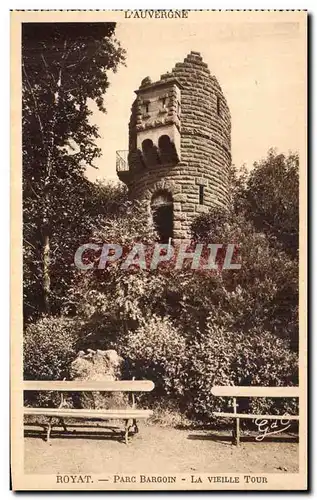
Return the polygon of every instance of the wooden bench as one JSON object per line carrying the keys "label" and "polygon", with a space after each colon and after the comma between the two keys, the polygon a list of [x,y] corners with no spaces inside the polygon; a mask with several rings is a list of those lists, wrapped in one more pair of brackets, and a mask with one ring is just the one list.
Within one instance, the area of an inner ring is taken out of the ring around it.
{"label": "wooden bench", "polygon": [[[49,417],[46,439],[49,443],[53,417],[59,419],[65,431],[67,430],[64,420],[65,418],[110,420],[108,419],[123,419],[125,422],[125,441],[127,445],[129,441],[129,432],[133,430],[134,434],[138,432],[137,420],[149,418],[154,413],[150,410],[137,409],[135,402],[135,392],[149,392],[153,390],[155,384],[151,381],[145,380],[138,381],[134,380],[125,380],[123,381],[24,381],[23,386],[23,391],[58,391],[61,395],[61,403],[59,408],[24,407],[24,415],[40,415]],[[63,394],[69,392],[126,392],[131,394],[132,398],[132,404],[130,408],[122,409],[81,409],[67,408],[63,407],[64,403],[64,398]]]}
{"label": "wooden bench", "polygon": [[[235,420],[233,428],[233,443],[239,446],[240,440],[240,419],[268,420],[283,421],[299,420],[299,415],[263,415],[243,413],[238,413],[237,410],[238,405],[237,398],[265,397],[278,398],[299,398],[299,387],[271,387],[249,386],[214,386],[210,392],[215,396],[224,397],[228,397],[232,398],[233,412],[213,412],[213,415],[221,417],[230,418]],[[274,432],[270,432],[272,435]]]}

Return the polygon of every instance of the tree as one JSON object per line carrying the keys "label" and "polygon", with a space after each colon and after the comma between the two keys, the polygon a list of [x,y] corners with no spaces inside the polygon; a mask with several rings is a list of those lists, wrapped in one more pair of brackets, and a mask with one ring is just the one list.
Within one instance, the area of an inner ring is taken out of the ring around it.
{"label": "tree", "polygon": [[[208,242],[234,243],[238,245],[242,269],[221,274],[218,279],[218,285],[213,284],[214,292],[208,287],[208,282],[203,285],[201,292],[196,291],[196,311],[205,311],[209,308],[222,324],[247,331],[251,328],[259,327],[289,341],[293,349],[298,348],[298,262],[297,258],[298,246],[298,196],[299,190],[298,167],[298,154],[292,154],[287,157],[270,150],[266,160],[254,164],[254,169],[249,173],[232,168],[231,179],[232,207],[227,211],[214,209],[196,219],[192,225],[193,239]],[[217,308],[213,309],[214,297],[219,297]]]}
{"label": "tree", "polygon": [[[209,309],[220,324],[228,328],[237,328],[246,332],[253,328],[265,330],[279,337],[287,340],[295,350],[298,345],[298,268],[297,261],[293,259],[282,250],[271,245],[266,233],[258,231],[252,222],[242,212],[238,215],[234,212],[223,213],[218,208],[207,214],[200,215],[193,226],[194,236],[197,241],[209,243],[220,242],[225,245],[232,243],[237,245],[237,251],[241,265],[241,269],[224,271],[215,277],[212,283],[202,277],[195,287],[191,283],[191,288],[195,293],[198,303],[195,309],[197,317],[206,316]],[[192,300],[188,307],[194,305]]]}
{"label": "tree", "polygon": [[[92,166],[94,159],[100,155],[100,151],[95,142],[98,137],[97,127],[90,122],[91,113],[90,104],[93,100],[101,112],[106,112],[103,97],[109,85],[107,74],[109,70],[116,71],[120,63],[124,62],[125,52],[114,37],[115,23],[24,23],[22,33],[23,147],[23,198],[24,220],[24,272],[26,286],[31,283],[38,293],[36,310],[51,312],[52,276],[51,272],[53,255],[52,240],[57,229],[71,230],[69,222],[76,219],[76,214],[81,217],[83,212],[78,210],[78,202],[85,193],[90,190],[84,175],[87,166]],[[84,202],[80,201],[79,208],[83,208]],[[25,292],[30,295],[30,288]]]}
{"label": "tree", "polygon": [[[135,328],[149,315],[153,313],[153,302],[160,302],[161,276],[155,278],[153,274],[141,270],[137,272],[121,270],[122,259],[118,259],[114,264],[98,270],[97,265],[92,269],[87,271],[77,270],[77,277],[67,300],[69,305],[74,311],[77,317],[83,318],[87,322],[86,331],[90,343],[101,348],[108,342],[110,337],[114,337],[121,332],[126,333],[129,328]],[[136,241],[150,246],[154,239],[154,233],[148,226],[147,222],[148,217],[142,202],[134,202],[127,201],[120,205],[118,212],[108,215],[95,230],[90,242],[101,246],[106,243],[121,245],[126,254]],[[101,254],[95,253],[93,259],[98,258]]]}
{"label": "tree", "polygon": [[251,171],[244,194],[245,208],[248,217],[253,223],[258,231],[263,231],[269,239],[270,244],[283,250],[292,257],[298,257],[299,227],[299,158],[298,154],[290,154],[286,156],[283,154],[277,154],[275,150],[271,148],[266,159],[254,164],[254,169]]}
{"label": "tree", "polygon": [[[106,219],[113,218],[124,209],[127,198],[127,191],[124,185],[109,183],[92,183],[80,176],[73,175],[69,182],[64,184],[64,192],[56,196],[56,200],[59,204],[55,212],[51,214],[51,222],[54,228],[50,238],[51,257],[50,262],[50,308],[52,313],[59,313],[63,310],[65,314],[71,314],[74,309],[70,297],[70,290],[76,280],[77,270],[74,264],[74,255],[79,246],[90,241],[93,233],[98,227],[102,227]],[[42,293],[42,274],[41,247],[35,248],[33,242],[41,242],[40,235],[37,231],[37,226],[33,223],[24,226],[24,239],[28,242],[32,241],[33,245],[25,244],[24,261],[24,316],[27,322],[34,319],[44,310],[44,305],[39,300]],[[39,228],[42,220],[39,218]]]}

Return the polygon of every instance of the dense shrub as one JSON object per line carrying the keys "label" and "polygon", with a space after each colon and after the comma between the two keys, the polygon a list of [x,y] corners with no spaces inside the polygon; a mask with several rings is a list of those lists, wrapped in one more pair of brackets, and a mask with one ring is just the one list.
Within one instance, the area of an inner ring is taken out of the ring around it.
{"label": "dense shrub", "polygon": [[[290,350],[287,342],[267,332],[254,329],[246,333],[238,330],[229,330],[216,323],[212,317],[208,318],[206,329],[202,332],[197,329],[195,335],[187,336],[176,327],[169,318],[162,319],[155,316],[142,326],[120,339],[114,346],[127,361],[127,376],[153,380],[156,385],[155,391],[145,399],[152,405],[159,403],[161,407],[170,409],[171,405],[192,420],[203,422],[212,422],[212,411],[227,411],[230,403],[228,398],[213,397],[211,390],[214,385],[234,385],[289,386],[298,384],[297,372],[298,362],[297,355]],[[252,398],[240,400],[240,411],[271,412],[279,414],[294,411],[295,402],[281,399]]]}
{"label": "dense shrub", "polygon": [[[205,333],[198,333],[196,337],[191,340],[186,352],[186,359],[187,363],[184,367],[184,394],[187,404],[188,415],[194,419],[205,420],[209,421],[212,417],[212,411],[222,411],[227,410],[228,398],[213,397],[211,390],[214,385],[236,385],[287,386],[298,385],[298,358],[289,348],[288,343],[267,332],[260,331],[255,329],[246,333],[241,331],[229,331],[219,326],[209,319]],[[259,399],[253,398],[249,400],[241,400],[239,409],[257,412],[276,412],[291,411],[294,405],[281,400]]]}
{"label": "dense shrub", "polygon": [[183,362],[185,356],[186,344],[184,337],[168,318],[161,318],[154,316],[145,323],[134,331],[120,338],[114,347],[126,361],[127,375],[131,377],[135,376],[137,379],[144,378],[151,380],[155,383],[155,390],[151,396],[155,398],[167,397],[176,403],[183,391],[183,386],[180,381],[182,376]]}
{"label": "dense shrub", "polygon": [[[76,332],[76,324],[74,320],[62,317],[43,317],[43,318],[27,327],[24,334],[24,344],[23,348],[24,366],[24,380],[61,380],[65,377],[68,378],[68,372],[71,361],[75,358],[77,337]],[[26,395],[26,401],[35,403],[48,404],[55,401],[56,397],[47,393],[34,393],[28,392]]]}
{"label": "dense shrub", "polygon": [[23,351],[24,359],[24,377],[27,381],[29,379],[44,380],[60,380],[67,376],[69,364],[74,357],[77,337],[75,333],[75,324],[73,320],[62,317],[43,317],[42,319],[26,328],[24,336],[24,347]]}

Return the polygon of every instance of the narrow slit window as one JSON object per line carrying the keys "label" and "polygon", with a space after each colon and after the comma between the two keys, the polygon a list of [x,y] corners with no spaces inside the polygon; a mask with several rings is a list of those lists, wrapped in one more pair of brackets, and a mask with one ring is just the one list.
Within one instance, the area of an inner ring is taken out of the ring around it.
{"label": "narrow slit window", "polygon": [[201,185],[199,187],[199,204],[202,205],[204,204],[204,187],[205,186]]}
{"label": "narrow slit window", "polygon": [[221,100],[219,96],[217,96],[217,113],[220,117],[221,113]]}

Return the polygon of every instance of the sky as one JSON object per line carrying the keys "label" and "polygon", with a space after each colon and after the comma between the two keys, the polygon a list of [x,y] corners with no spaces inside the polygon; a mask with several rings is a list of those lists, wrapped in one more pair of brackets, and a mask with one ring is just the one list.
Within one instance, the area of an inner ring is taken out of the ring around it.
{"label": "sky", "polygon": [[306,52],[306,35],[302,24],[281,15],[280,21],[259,16],[257,20],[246,18],[242,23],[239,15],[239,22],[234,19],[224,22],[216,16],[214,21],[206,23],[185,21],[179,22],[148,22],[144,20],[137,23],[127,21],[117,24],[116,37],[127,51],[126,66],[119,67],[118,72],[109,74],[110,85],[105,96],[106,115],[93,108],[92,122],[99,126],[100,137],[98,144],[102,151],[102,157],[94,161],[99,170],[89,169],[86,176],[91,180],[102,179],[116,181],[116,150],[128,150],[128,124],[131,105],[135,97],[134,91],[138,88],[142,79],[149,75],[153,82],[163,74],[172,69],[176,62],[181,62],[191,50],[200,52],[211,72],[217,79],[226,97],[232,116],[232,163],[238,166],[245,164],[248,169],[252,168],[253,162],[264,158],[269,148],[276,147],[278,152],[300,151],[305,126]]}

